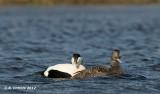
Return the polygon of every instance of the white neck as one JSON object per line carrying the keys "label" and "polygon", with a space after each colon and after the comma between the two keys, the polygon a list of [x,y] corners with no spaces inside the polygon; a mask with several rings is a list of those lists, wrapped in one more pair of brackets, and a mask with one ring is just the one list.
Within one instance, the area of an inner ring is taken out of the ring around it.
{"label": "white neck", "polygon": [[79,56],[76,63],[73,57],[71,59],[71,63],[77,67],[78,68],[82,61],[82,58],[80,57]]}

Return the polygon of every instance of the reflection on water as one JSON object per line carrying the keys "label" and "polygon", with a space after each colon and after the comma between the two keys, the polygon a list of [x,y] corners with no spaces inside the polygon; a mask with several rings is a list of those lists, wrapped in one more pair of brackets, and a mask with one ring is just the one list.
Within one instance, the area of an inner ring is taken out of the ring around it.
{"label": "reflection on water", "polygon": [[[160,7],[152,6],[148,7],[101,7],[97,8],[93,7],[84,7],[86,8],[78,7],[74,8],[68,7],[50,7],[46,8],[26,7],[4,8],[0,9],[0,64],[1,62],[0,71],[0,93],[7,94],[11,91],[4,90],[4,86],[35,86],[37,90],[12,90],[13,94],[24,93],[40,93],[38,94],[51,93],[79,94],[86,93],[99,94],[103,93],[114,94],[120,93],[125,94],[131,93],[132,94],[158,94],[160,91],[159,87],[160,85],[159,81],[160,77],[159,67],[160,61],[160,39],[159,41],[160,33],[160,13],[159,11]],[[121,77],[104,77],[92,78],[84,80],[64,80],[44,78],[40,76],[37,72],[42,71],[49,66],[59,63],[65,63],[70,62],[70,59],[73,52],[79,52],[83,57],[87,67],[98,64],[103,65],[109,61],[112,50],[118,48],[121,50],[124,69],[126,70],[126,74]]]}

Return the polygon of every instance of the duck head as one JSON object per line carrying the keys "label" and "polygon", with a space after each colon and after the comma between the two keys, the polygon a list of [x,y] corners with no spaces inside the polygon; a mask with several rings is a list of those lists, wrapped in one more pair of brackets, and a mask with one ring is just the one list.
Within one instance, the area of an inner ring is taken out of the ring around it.
{"label": "duck head", "polygon": [[120,54],[120,50],[116,49],[112,52],[112,54],[111,61],[112,59],[111,65],[114,66],[119,66],[119,65],[121,62],[120,58],[121,58]]}
{"label": "duck head", "polygon": [[74,53],[72,57],[71,62],[72,64],[76,65],[76,68],[80,68],[79,67],[82,62],[82,56],[81,58],[80,54],[76,53]]}

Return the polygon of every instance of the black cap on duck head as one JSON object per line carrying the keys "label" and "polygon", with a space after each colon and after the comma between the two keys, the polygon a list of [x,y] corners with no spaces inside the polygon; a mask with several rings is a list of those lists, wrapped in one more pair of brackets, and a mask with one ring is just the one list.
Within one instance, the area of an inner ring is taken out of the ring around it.
{"label": "black cap on duck head", "polygon": [[75,64],[78,69],[81,62],[81,58],[80,54],[76,53],[74,53],[71,60],[72,64]]}
{"label": "black cap on duck head", "polygon": [[79,56],[80,58],[80,54],[76,53],[74,53],[73,56],[74,57],[78,58]]}
{"label": "black cap on duck head", "polygon": [[113,61],[116,62],[121,63],[120,58],[121,58],[120,55],[120,50],[116,49],[114,50],[113,50],[112,55],[111,59],[112,57],[112,63]]}

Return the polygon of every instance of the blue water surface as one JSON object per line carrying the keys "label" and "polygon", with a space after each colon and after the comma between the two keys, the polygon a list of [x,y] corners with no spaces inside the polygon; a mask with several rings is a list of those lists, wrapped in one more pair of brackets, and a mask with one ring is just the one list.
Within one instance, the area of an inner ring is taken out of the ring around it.
{"label": "blue water surface", "polygon": [[[123,6],[93,7],[68,7],[64,6],[54,7],[31,7],[5,7],[0,9],[0,93],[3,94],[75,94],[160,94],[160,10],[159,6]],[[116,48],[121,49],[122,61],[123,61],[122,65],[127,75],[120,77],[100,77],[81,80],[68,80],[44,78],[38,72],[45,70],[49,66],[61,63],[70,63],[71,55],[76,52],[80,53],[84,60],[85,66],[88,67],[95,65],[104,65],[109,63],[112,50]],[[32,87],[35,89],[13,89],[16,87]]]}

